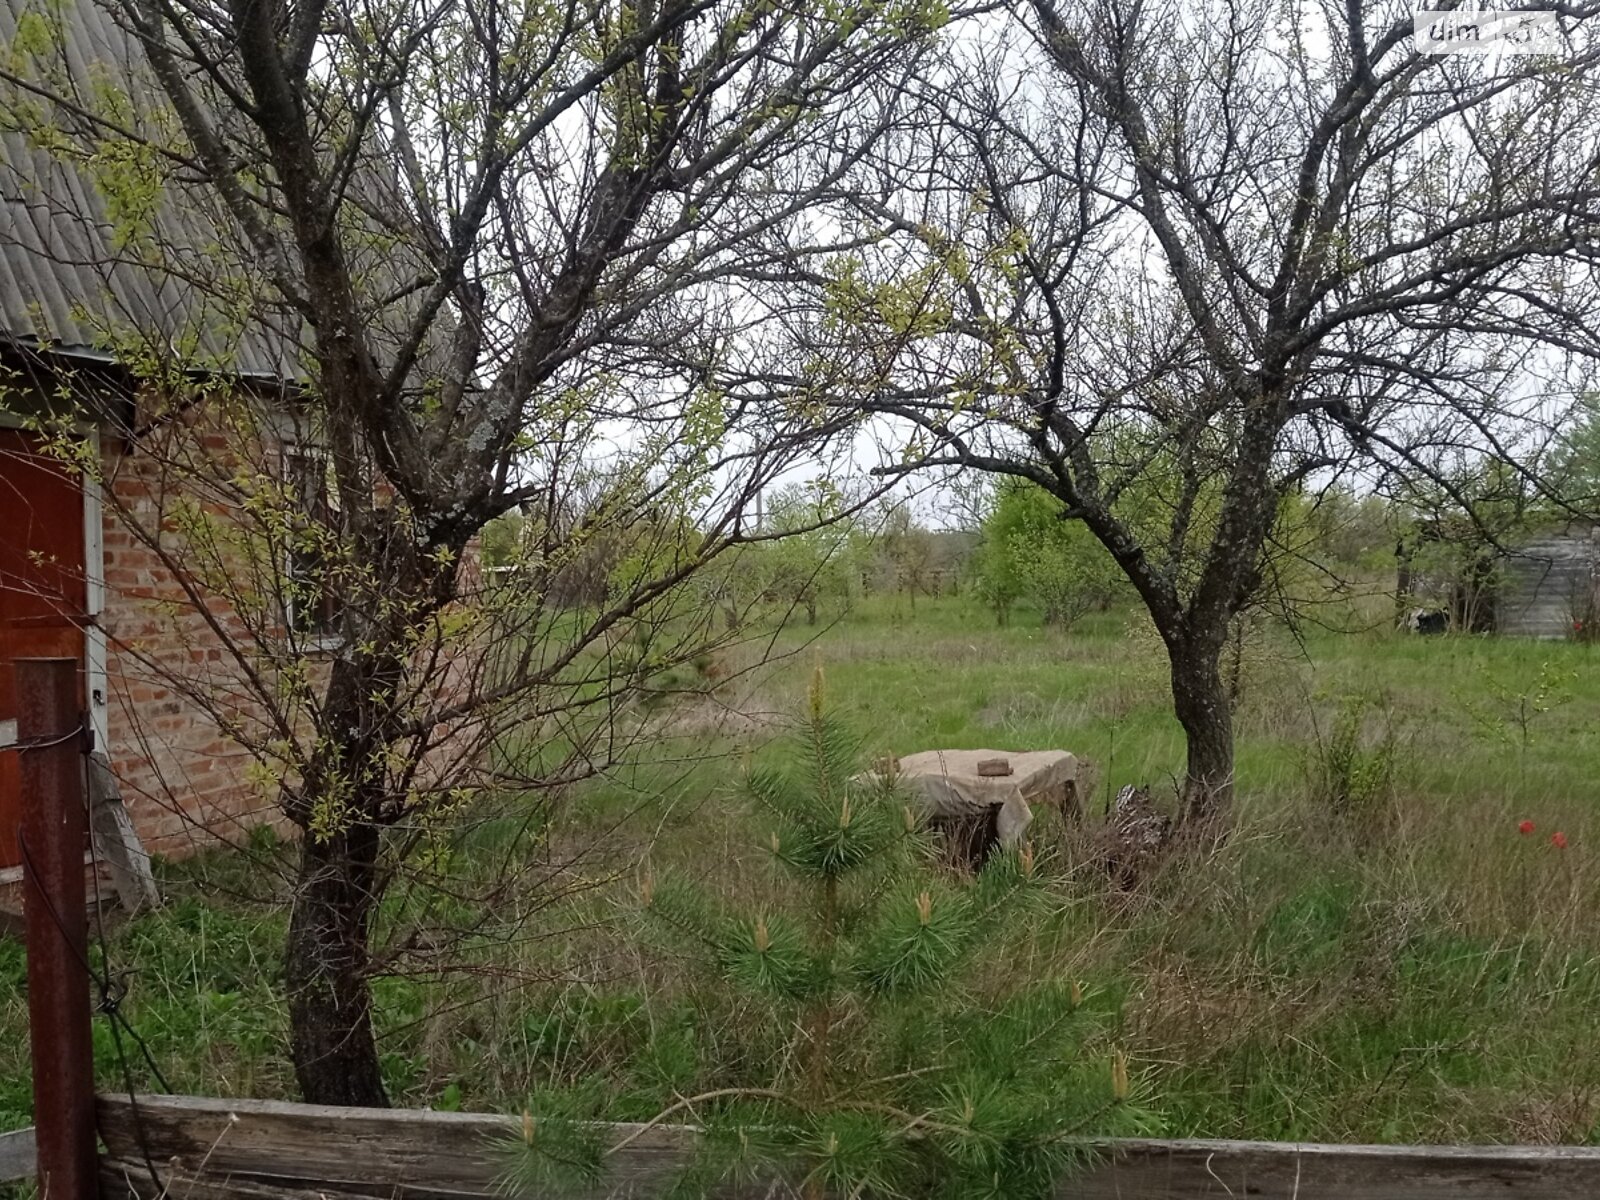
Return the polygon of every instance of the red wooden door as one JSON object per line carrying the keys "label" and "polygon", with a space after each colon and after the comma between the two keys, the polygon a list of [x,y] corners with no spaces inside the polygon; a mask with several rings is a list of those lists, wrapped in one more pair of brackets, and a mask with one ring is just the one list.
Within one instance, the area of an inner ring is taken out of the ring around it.
{"label": "red wooden door", "polygon": [[[83,495],[77,473],[43,452],[38,436],[17,430],[0,429],[0,722],[11,722],[17,715],[12,664],[17,657],[73,657],[84,662],[86,593]],[[19,794],[17,753],[0,749],[0,867],[19,865],[17,827],[25,797]],[[80,706],[83,701],[80,671]]]}

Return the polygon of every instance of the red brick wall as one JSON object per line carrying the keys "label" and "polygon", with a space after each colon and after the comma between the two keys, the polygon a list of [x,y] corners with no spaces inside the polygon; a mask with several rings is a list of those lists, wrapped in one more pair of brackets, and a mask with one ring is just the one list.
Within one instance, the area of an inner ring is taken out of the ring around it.
{"label": "red brick wall", "polygon": [[[269,821],[289,831],[277,804],[278,781],[238,743],[221,732],[229,719],[243,724],[258,747],[274,735],[262,725],[241,665],[226,643],[251,645],[247,625],[225,601],[212,595],[204,613],[148,540],[150,532],[161,528],[170,553],[182,559],[184,542],[174,516],[175,500],[199,501],[223,525],[231,518],[227,504],[193,481],[226,477],[240,430],[225,436],[198,427],[173,425],[136,447],[108,441],[103,448],[103,577],[106,588],[99,622],[106,633],[108,753],[133,822],[149,851],[177,856],[221,840],[237,843],[253,826]],[[429,689],[448,696],[459,685],[460,663],[446,660]],[[479,554],[475,541],[464,556],[462,590],[467,597],[479,584]],[[435,748],[440,769],[448,769],[454,748],[446,743]],[[276,446],[256,456],[264,462],[276,454]],[[318,659],[312,658],[311,679],[316,680]]]}
{"label": "red brick wall", "polygon": [[[104,451],[103,555],[105,592],[99,625],[106,631],[106,749],[136,828],[150,852],[178,856],[221,839],[237,843],[252,826],[279,818],[272,789],[257,771],[252,782],[247,751],[220,733],[217,716],[185,691],[218,697],[217,706],[225,712],[242,692],[238,665],[155,550],[129,529],[124,513],[151,529],[161,524],[168,509],[164,501],[174,484],[152,457],[128,446],[108,444]],[[212,618],[237,635],[244,627],[224,602],[213,598],[205,604]],[[186,681],[186,687],[174,687],[173,675]]]}

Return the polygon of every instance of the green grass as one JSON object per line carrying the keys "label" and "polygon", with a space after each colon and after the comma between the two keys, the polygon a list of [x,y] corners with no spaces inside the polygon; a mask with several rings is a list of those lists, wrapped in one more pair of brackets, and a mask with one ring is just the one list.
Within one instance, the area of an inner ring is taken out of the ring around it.
{"label": "green grass", "polygon": [[[1476,638],[1427,638],[1306,631],[1303,646],[1282,629],[1269,632],[1247,654],[1239,733],[1238,781],[1244,805],[1273,804],[1304,783],[1304,753],[1345,695],[1366,694],[1393,711],[1412,749],[1409,785],[1449,801],[1494,790],[1509,796],[1585,797],[1600,765],[1600,738],[1585,736],[1600,725],[1600,653],[1583,645]],[[841,703],[884,745],[900,751],[931,746],[1016,748],[1062,744],[1098,765],[1111,790],[1125,782],[1161,783],[1182,769],[1182,745],[1156,640],[1126,613],[1096,614],[1065,635],[1044,629],[1024,614],[1003,630],[975,603],[956,599],[920,603],[914,616],[905,605],[866,604],[821,638],[817,650]],[[1533,692],[1544,664],[1577,675],[1564,687],[1573,699],[1528,722],[1529,746],[1523,749],[1513,698],[1494,693]],[[1579,804],[1573,817],[1587,816],[1591,805]]]}
{"label": "green grass", "polygon": [[[1083,980],[1150,1087],[1169,1133],[1188,1136],[1405,1141],[1600,1141],[1600,920],[1600,805],[1600,651],[1575,644],[1307,630],[1300,641],[1280,627],[1250,643],[1237,718],[1239,813],[1236,836],[1208,861],[1173,863],[1135,897],[1109,895],[1081,836],[1042,815],[1034,830],[1055,903],[990,947],[989,977]],[[625,919],[642,871],[680,874],[746,899],[773,885],[753,827],[732,795],[742,755],[763,755],[778,726],[766,716],[796,708],[813,660],[822,662],[833,701],[879,754],[939,747],[1067,748],[1094,764],[1092,812],[1121,783],[1147,783],[1170,799],[1183,756],[1156,641],[1129,613],[1097,614],[1061,635],[1022,613],[1004,630],[975,603],[953,599],[867,603],[829,626],[785,634],[790,657],[730,687],[726,700],[745,714],[730,738],[668,719],[667,762],[599,782],[577,795],[550,832],[550,847],[584,849],[566,880],[575,894],[535,917],[538,936],[482,946],[477,976],[386,979],[378,986],[386,1074],[397,1103],[508,1109],[547,1085],[585,1088],[597,1108],[619,1118],[646,1118],[679,1092],[760,1079],[773,1038],[739,1000],[633,939]],[[169,908],[111,928],[106,951],[115,970],[132,970],[125,1010],[175,1089],[261,1097],[291,1095],[279,978],[284,888],[267,869],[286,850],[264,847],[255,859],[217,855],[165,869]],[[1363,698],[1362,745],[1394,737],[1393,785],[1354,812],[1328,809],[1319,751],[1354,696]],[[26,1123],[29,1109],[21,951],[0,942],[0,1126]],[[96,1031],[101,1083],[120,1086],[120,1062],[106,1029]],[[504,835],[490,823],[451,851],[471,862]]]}

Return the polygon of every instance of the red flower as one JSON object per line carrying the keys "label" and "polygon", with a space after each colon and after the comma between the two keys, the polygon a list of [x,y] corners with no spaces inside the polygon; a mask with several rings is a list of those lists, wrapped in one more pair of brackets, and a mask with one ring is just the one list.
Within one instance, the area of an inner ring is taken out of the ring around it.
{"label": "red flower", "polygon": [[1531,820],[1524,820],[1519,823],[1518,827],[1519,833],[1525,836],[1533,833],[1535,829],[1535,823]]}
{"label": "red flower", "polygon": [[1550,840],[1552,845],[1558,849],[1565,849],[1568,843],[1566,835],[1560,831],[1553,833]]}

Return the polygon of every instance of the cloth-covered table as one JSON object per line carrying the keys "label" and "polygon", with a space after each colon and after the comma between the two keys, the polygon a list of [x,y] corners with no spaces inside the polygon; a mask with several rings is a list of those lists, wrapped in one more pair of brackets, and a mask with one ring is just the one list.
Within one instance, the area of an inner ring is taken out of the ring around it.
{"label": "cloth-covered table", "polygon": [[[1031,802],[1071,805],[1075,803],[1079,764],[1074,755],[1064,751],[1003,752],[990,750],[932,750],[900,757],[896,773],[914,795],[921,797],[931,816],[949,818],[977,815],[989,809],[998,809],[996,827],[999,844],[1008,848],[1017,845],[1032,819]],[[1005,776],[982,776],[977,772],[980,761],[1001,758],[1008,760],[1013,772]]]}

